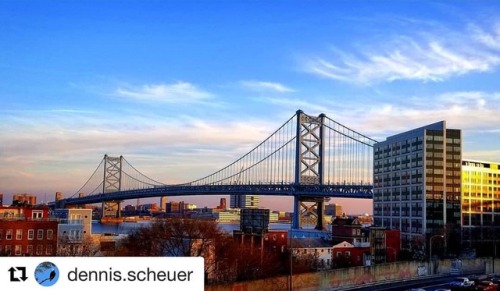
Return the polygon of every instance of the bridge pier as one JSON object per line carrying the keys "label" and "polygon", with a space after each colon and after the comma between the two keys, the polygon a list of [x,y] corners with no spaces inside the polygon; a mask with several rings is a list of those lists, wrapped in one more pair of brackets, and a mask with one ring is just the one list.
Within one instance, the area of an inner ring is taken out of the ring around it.
{"label": "bridge pier", "polygon": [[[117,157],[111,157],[106,154],[104,157],[104,174],[103,189],[102,193],[108,194],[111,193],[118,192],[122,190],[122,172],[123,156]],[[121,201],[103,201],[102,206],[102,212],[101,219],[108,218],[121,218]]]}
{"label": "bridge pier", "polygon": [[104,218],[121,218],[121,202],[123,201],[108,201],[102,203],[101,215],[101,219]]}
{"label": "bridge pier", "polygon": [[320,230],[324,230],[325,226],[324,217],[325,217],[324,213],[325,197],[303,196],[294,196],[294,211],[292,219],[292,229],[302,229],[305,224],[315,225],[314,229]]}

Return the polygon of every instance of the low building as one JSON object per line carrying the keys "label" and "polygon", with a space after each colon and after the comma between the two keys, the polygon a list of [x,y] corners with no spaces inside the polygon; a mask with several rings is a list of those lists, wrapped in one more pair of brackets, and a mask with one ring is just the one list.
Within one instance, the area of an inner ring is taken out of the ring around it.
{"label": "low building", "polygon": [[56,209],[53,214],[55,218],[59,219],[58,234],[58,255],[81,255],[86,238],[91,236],[92,232],[92,209]]}
{"label": "low building", "polygon": [[333,248],[329,242],[321,238],[293,238],[291,241],[291,249],[293,265],[293,269],[302,269],[308,272],[308,269],[317,270],[324,270],[331,269],[333,266],[332,258]]}
{"label": "low building", "polygon": [[397,261],[397,259],[401,249],[401,232],[398,230],[391,230],[381,227],[370,227],[370,241],[371,251],[373,263],[377,264]]}
{"label": "low building", "polygon": [[247,246],[251,253],[255,252],[281,254],[287,251],[288,241],[288,230],[270,230],[266,233],[259,234],[255,233],[247,233],[237,230],[233,232],[233,238],[241,244]]}
{"label": "low building", "polygon": [[333,244],[341,243],[345,241],[354,245],[366,247],[369,246],[369,236],[368,231],[361,223],[358,218],[347,217],[345,216],[336,217],[332,222],[331,229],[331,235]]}
{"label": "low building", "polygon": [[336,268],[352,267],[357,266],[371,266],[371,250],[370,246],[356,246],[346,241],[332,246],[333,252],[332,257],[333,267]]}
{"label": "low building", "polygon": [[0,256],[52,256],[56,254],[58,229],[58,220],[48,218],[48,207],[30,207],[26,206],[20,207],[4,207],[0,206]]}
{"label": "low building", "polygon": [[232,209],[226,209],[228,210],[213,213],[212,216],[217,222],[222,223],[229,223],[240,222],[240,213],[238,208],[238,210]]}

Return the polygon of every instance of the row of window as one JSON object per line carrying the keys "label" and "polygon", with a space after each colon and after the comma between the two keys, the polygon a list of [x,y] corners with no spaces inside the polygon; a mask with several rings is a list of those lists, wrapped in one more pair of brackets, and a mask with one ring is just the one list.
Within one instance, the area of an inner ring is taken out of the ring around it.
{"label": "row of window", "polygon": [[479,225],[488,226],[494,225],[496,226],[500,226],[500,214],[493,215],[491,214],[468,213],[463,213],[462,215],[463,221],[463,226],[481,226]]}
{"label": "row of window", "polygon": [[470,193],[469,191],[465,191],[464,189],[463,195],[464,197],[483,198],[484,200],[488,199],[491,200],[495,199],[496,200],[500,200],[500,189],[498,190],[496,190],[495,193],[480,193],[474,192]]}
{"label": "row of window", "polygon": [[[293,251],[297,254],[300,254],[301,251],[304,254],[311,253],[311,251],[309,249],[305,248],[303,249],[296,249]],[[314,253],[316,254],[320,252],[323,253],[325,252],[325,248],[320,248],[322,249],[314,249]],[[326,249],[328,254],[330,254],[332,250],[330,249]]]}
{"label": "row of window", "polygon": [[[23,240],[23,229],[16,229],[15,232],[15,238],[14,235],[14,231],[13,229],[9,229],[5,230],[5,237],[4,236],[4,230],[0,228],[0,240],[3,240],[5,238],[5,240]],[[37,229],[36,232],[36,239],[39,240],[43,240],[44,238],[44,229]],[[33,229],[29,229],[27,233],[27,239],[30,240],[34,240],[35,238],[35,230]],[[53,230],[51,229],[47,229],[46,232],[46,239],[48,240],[52,240],[54,236]]]}
{"label": "row of window", "polygon": [[6,245],[4,246],[0,245],[0,255],[4,255],[8,256],[15,255],[15,256],[28,255],[32,256],[35,255],[39,256],[46,255],[53,255],[54,253],[53,245],[52,244],[48,244],[46,245],[36,245],[35,249],[33,245],[28,245],[24,247],[22,246],[24,245]]}
{"label": "row of window", "polygon": [[401,232],[412,233],[422,233],[423,229],[423,221],[420,219],[413,219],[401,218],[403,219],[395,218],[391,219],[389,218],[385,218],[377,217],[374,221],[377,225],[381,225],[382,226],[401,230]]}

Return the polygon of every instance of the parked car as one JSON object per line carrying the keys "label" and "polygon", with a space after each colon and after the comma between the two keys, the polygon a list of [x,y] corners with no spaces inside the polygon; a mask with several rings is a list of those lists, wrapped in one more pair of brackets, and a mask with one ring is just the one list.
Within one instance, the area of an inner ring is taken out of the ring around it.
{"label": "parked car", "polygon": [[498,285],[493,283],[494,282],[488,281],[480,281],[476,286],[476,290],[489,291],[497,291],[498,287]]}
{"label": "parked car", "polygon": [[452,290],[474,290],[474,286],[475,286],[474,282],[465,277],[458,277],[449,282],[449,288]]}
{"label": "parked car", "polygon": [[489,280],[487,275],[470,275],[472,276],[468,276],[468,278],[469,280],[474,282],[476,286],[479,282],[483,281],[487,281]]}
{"label": "parked car", "polygon": [[498,289],[498,284],[496,284],[490,281],[480,281],[476,286],[476,290],[487,291],[497,291]]}
{"label": "parked car", "polygon": [[489,275],[488,276],[487,281],[491,281],[492,282],[495,284],[500,284],[500,275],[495,274],[491,274]]}
{"label": "parked car", "polygon": [[500,284],[500,277],[496,276],[494,277],[493,277],[489,280],[495,284]]}

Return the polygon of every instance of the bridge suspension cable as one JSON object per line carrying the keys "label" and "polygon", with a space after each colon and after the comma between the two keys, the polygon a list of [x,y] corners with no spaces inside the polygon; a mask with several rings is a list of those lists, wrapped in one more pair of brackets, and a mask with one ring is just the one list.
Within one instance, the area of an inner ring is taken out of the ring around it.
{"label": "bridge suspension cable", "polygon": [[240,158],[223,168],[209,175],[182,185],[189,185],[193,186],[198,185],[249,184],[267,184],[290,183],[293,181],[294,173],[294,162],[295,146],[293,142],[295,138],[296,119],[296,113],[280,127],[262,142]]}
{"label": "bridge suspension cable", "polygon": [[[139,171],[122,157],[116,158],[105,156],[87,181],[70,199],[83,192],[87,196],[110,192],[156,188],[165,188],[199,186],[250,185],[288,185],[300,183],[321,185],[347,185],[368,186],[372,184],[373,158],[373,146],[376,141],[331,119],[322,114],[318,117],[305,115],[302,111],[298,111],[263,141],[238,159],[221,169],[204,177],[187,183],[168,185],[150,178]],[[321,179],[311,180],[308,175],[317,175]],[[300,181],[297,180],[297,171],[300,171]]]}
{"label": "bridge suspension cable", "polygon": [[324,125],[327,129],[323,138],[325,152],[325,172],[324,183],[329,184],[371,184],[372,180],[373,162],[372,163],[373,151],[373,146],[377,141],[343,125],[328,117],[327,116]]}
{"label": "bridge suspension cable", "polygon": [[133,166],[123,157],[123,162],[121,166],[122,178],[121,177],[122,182],[121,187],[128,190],[150,188],[158,186],[166,186],[166,184],[157,181],[145,175]]}

